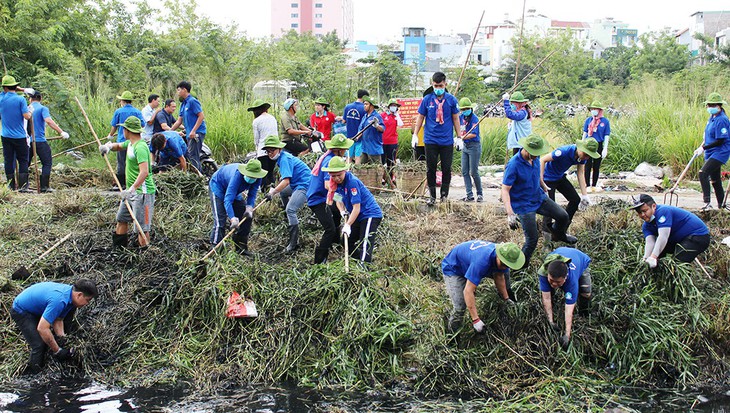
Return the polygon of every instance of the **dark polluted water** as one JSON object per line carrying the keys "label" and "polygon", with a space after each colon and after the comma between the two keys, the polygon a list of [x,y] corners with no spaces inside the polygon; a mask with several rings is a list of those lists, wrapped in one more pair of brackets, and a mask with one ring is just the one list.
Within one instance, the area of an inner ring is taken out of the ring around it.
{"label": "dark polluted water", "polygon": [[[144,387],[124,389],[84,379],[73,379],[65,378],[54,384],[40,384],[20,379],[11,384],[0,384],[0,413],[12,412],[55,413],[180,412],[192,413],[221,412],[281,413],[290,412],[461,412],[490,411],[490,403],[484,400],[462,400],[456,397],[430,400],[418,399],[408,392],[325,392],[291,386],[238,388],[210,396],[203,396],[183,387]],[[627,392],[624,400],[614,400],[606,405],[606,412],[681,412],[730,413],[730,391],[713,395],[646,392],[634,389]]]}

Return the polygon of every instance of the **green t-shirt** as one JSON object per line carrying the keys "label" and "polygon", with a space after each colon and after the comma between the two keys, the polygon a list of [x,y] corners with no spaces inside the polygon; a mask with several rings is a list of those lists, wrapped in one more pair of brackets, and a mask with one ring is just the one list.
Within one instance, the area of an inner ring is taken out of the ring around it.
{"label": "green t-shirt", "polygon": [[129,139],[121,143],[122,147],[126,150],[126,166],[125,170],[126,176],[126,184],[128,188],[133,185],[137,179],[140,173],[139,164],[146,162],[148,165],[148,175],[145,180],[144,184],[137,189],[137,194],[154,194],[156,190],[152,177],[151,170],[151,157],[149,148],[144,140],[141,139],[131,146]]}

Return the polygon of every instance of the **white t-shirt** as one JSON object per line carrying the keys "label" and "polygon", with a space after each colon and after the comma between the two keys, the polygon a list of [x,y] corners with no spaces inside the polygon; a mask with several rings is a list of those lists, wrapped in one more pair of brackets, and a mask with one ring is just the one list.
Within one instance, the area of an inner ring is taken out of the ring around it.
{"label": "white t-shirt", "polygon": [[267,155],[263,149],[263,145],[265,138],[272,135],[279,136],[277,121],[274,116],[268,113],[262,113],[261,115],[254,119],[252,124],[254,139],[254,143],[256,147],[258,157]]}
{"label": "white t-shirt", "polygon": [[143,108],[141,112],[144,120],[144,126],[142,135],[141,135],[144,140],[149,143],[153,134],[154,122],[152,124],[148,124],[149,121],[153,119],[153,117],[155,110],[149,104]]}

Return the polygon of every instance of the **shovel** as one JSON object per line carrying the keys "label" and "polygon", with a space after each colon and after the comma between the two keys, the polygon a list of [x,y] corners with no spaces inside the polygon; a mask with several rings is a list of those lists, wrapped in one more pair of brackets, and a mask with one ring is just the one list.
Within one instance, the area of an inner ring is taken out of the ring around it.
{"label": "shovel", "polygon": [[[687,165],[682,172],[678,178],[676,184],[668,191],[670,192],[665,193],[663,202],[665,205],[672,205],[672,201],[674,206],[678,206],[679,196],[675,192],[679,184],[684,177],[688,171],[691,165],[698,155],[694,153]],[[667,196],[669,196],[669,203],[667,204]]]}
{"label": "shovel", "polygon": [[349,273],[349,244],[348,235],[343,233],[344,239],[344,251],[345,269],[346,273]]}
{"label": "shovel", "polygon": [[[31,268],[46,256],[56,249],[56,248],[69,239],[72,233],[70,233],[58,241],[43,253],[28,266]],[[10,276],[14,280],[24,280],[28,278],[31,274],[28,268],[22,265]]]}

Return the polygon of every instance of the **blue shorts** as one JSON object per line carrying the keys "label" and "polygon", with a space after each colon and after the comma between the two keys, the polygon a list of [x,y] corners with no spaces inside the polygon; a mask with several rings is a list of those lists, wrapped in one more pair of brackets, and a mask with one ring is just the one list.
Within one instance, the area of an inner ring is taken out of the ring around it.
{"label": "blue shorts", "polygon": [[349,150],[350,154],[350,156],[354,157],[358,157],[362,155],[363,150],[362,149],[362,142],[360,141],[356,141],[351,147]]}

